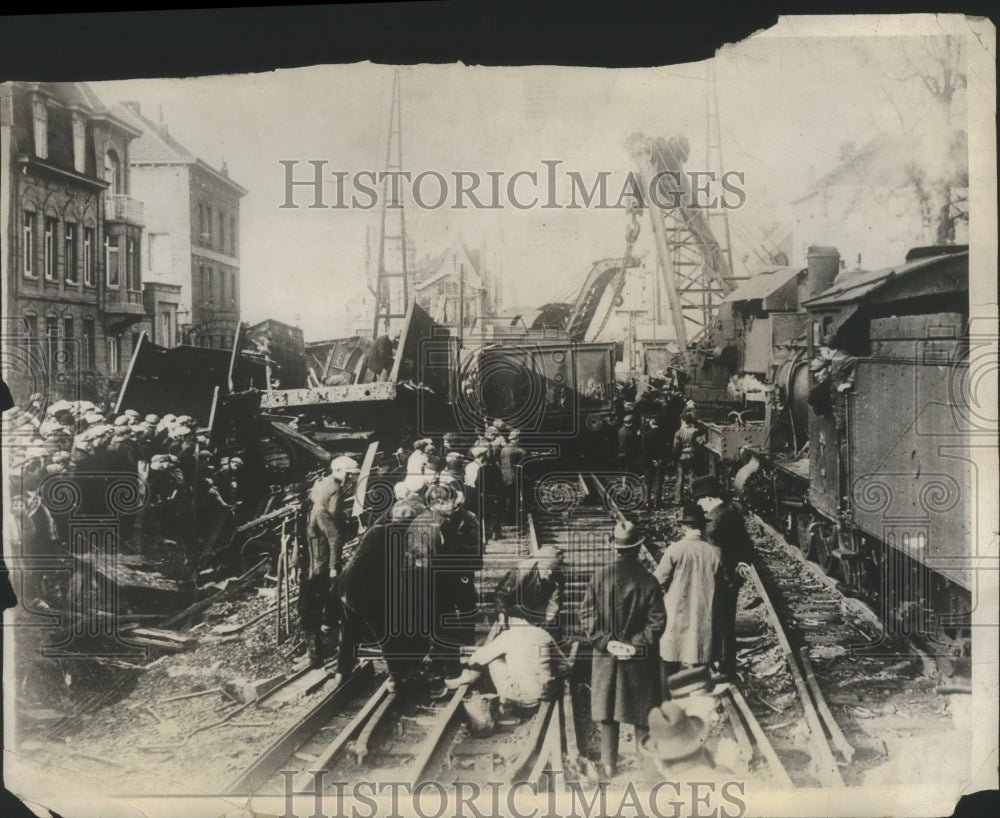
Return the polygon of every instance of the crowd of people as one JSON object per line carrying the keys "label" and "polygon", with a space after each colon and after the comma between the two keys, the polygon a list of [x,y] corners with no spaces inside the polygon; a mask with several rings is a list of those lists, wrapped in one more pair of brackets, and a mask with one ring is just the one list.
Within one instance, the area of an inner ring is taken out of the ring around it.
{"label": "crowd of people", "polygon": [[[190,416],[143,414],[129,408],[118,414],[103,410],[91,401],[58,400],[43,408],[40,396],[32,396],[25,409],[13,408],[3,418],[11,451],[9,479],[14,513],[6,515],[6,535],[28,554],[64,553],[68,547],[70,514],[106,516],[112,512],[118,520],[118,544],[123,553],[165,554],[176,559],[180,578],[191,578],[198,568],[199,549],[218,520],[219,511],[236,509],[244,500],[246,471],[243,457],[218,452],[197,420]],[[76,486],[77,509],[53,512],[41,499],[47,482],[68,481]],[[135,511],[107,510],[107,481],[133,477],[136,498]]]}
{"label": "crowd of people", "polygon": [[473,645],[479,602],[474,576],[482,569],[484,548],[488,541],[502,539],[504,524],[519,530],[525,519],[518,499],[518,482],[527,452],[520,444],[520,433],[496,420],[473,438],[446,433],[440,442],[423,437],[396,451],[394,459],[376,475],[369,475],[368,490],[375,479],[392,486],[393,504],[370,520],[346,565],[343,546],[352,533],[346,499],[353,494],[350,483],[359,470],[358,461],[346,455],[332,459],[330,472],[313,486],[308,506],[307,547],[300,550],[300,616],[310,660],[317,667],[324,662],[326,634],[335,633],[338,643],[338,671],[344,675],[354,667],[358,642],[376,640],[387,655],[394,684],[421,674],[421,663],[428,654],[436,669],[456,670],[464,648]]}
{"label": "crowd of people", "polygon": [[637,384],[630,381],[623,389],[623,418],[617,434],[616,465],[623,473],[643,474],[647,509],[651,510],[662,507],[664,482],[671,469],[675,472],[676,504],[681,505],[690,493],[691,483],[700,470],[705,433],[698,419],[693,401],[683,399],[680,389],[664,381],[654,380],[639,395]]}
{"label": "crowd of people", "polygon": [[[326,614],[302,618],[310,631],[309,652],[314,665],[322,664],[324,632],[338,641],[337,670],[342,679],[355,668],[360,644],[378,644],[388,665],[391,687],[421,680],[444,693],[466,685],[498,695],[501,717],[522,715],[561,692],[568,669],[565,606],[566,556],[556,546],[544,546],[509,570],[492,589],[493,610],[485,619],[475,578],[482,569],[486,542],[504,536],[500,524],[518,526],[518,472],[526,456],[516,430],[506,430],[497,420],[472,441],[449,434],[438,443],[427,437],[396,453],[394,504],[365,531],[342,568],[344,525],[310,523],[310,546],[305,577],[316,571],[323,578],[317,586],[321,595],[327,576],[334,578],[325,596]],[[579,625],[592,652],[591,715],[601,730],[601,775],[612,776],[617,770],[620,723],[632,724],[640,744],[656,749],[688,717],[669,704],[681,681],[695,674],[730,679],[736,671],[735,617],[738,589],[748,575],[752,545],[740,512],[727,500],[715,478],[698,475],[685,489],[680,538],[666,546],[653,572],[638,559],[645,538],[634,523],[620,523],[609,537],[609,563],[592,576],[579,612]],[[342,512],[330,496],[341,496],[359,465],[351,458],[336,458],[318,487],[310,516]],[[645,444],[667,447],[669,440],[651,413]],[[675,459],[684,463],[684,415],[673,438]],[[476,624],[489,625],[488,635],[476,644]],[[325,535],[328,548],[315,551]],[[661,732],[650,737],[650,724]]]}

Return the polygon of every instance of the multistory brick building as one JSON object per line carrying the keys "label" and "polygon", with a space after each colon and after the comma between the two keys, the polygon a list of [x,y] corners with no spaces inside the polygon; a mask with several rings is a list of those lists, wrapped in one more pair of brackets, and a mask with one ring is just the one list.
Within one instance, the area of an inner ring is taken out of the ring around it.
{"label": "multistory brick building", "polygon": [[190,152],[170,134],[167,124],[146,118],[137,102],[125,102],[123,117],[143,134],[133,143],[130,172],[135,190],[145,203],[147,307],[152,317],[151,338],[165,346],[181,342],[226,349],[232,344],[240,314],[239,203],[247,191],[229,177],[225,162],[219,171]]}
{"label": "multistory brick building", "polygon": [[131,196],[129,164],[131,143],[141,131],[123,119],[120,110],[108,108],[85,83],[12,83],[0,84],[0,222],[4,292],[5,376],[19,401],[36,391],[52,398],[77,396],[104,399],[113,393],[132,352],[136,329],[146,316],[142,301],[142,203]]}

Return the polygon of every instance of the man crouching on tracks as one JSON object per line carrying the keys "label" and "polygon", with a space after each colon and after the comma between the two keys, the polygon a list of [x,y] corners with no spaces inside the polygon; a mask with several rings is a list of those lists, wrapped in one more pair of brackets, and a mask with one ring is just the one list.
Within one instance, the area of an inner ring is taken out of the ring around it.
{"label": "man crouching on tracks", "polygon": [[347,533],[345,485],[350,475],[358,474],[359,468],[357,461],[347,456],[340,456],[331,461],[330,474],[318,480],[310,491],[310,507],[307,528],[307,548],[300,550],[300,583],[299,606],[300,622],[305,636],[310,664],[318,668],[323,664],[322,632],[328,600],[336,599],[331,592],[331,584],[341,571],[343,543]]}
{"label": "man crouching on tracks", "polygon": [[660,701],[658,641],[666,626],[664,603],[658,582],[639,562],[638,555],[644,539],[632,523],[626,522],[617,525],[609,541],[617,553],[615,561],[595,572],[588,586],[580,612],[581,625],[594,650],[591,685],[591,718],[601,724],[601,777],[607,779],[616,775],[620,722],[634,724],[637,743],[648,733],[648,714]]}

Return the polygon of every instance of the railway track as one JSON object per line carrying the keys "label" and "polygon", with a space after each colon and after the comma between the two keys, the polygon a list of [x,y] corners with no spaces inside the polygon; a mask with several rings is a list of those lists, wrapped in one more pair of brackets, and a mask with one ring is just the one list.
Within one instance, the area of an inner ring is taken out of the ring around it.
{"label": "railway track", "polygon": [[[500,719],[493,729],[478,734],[464,707],[479,695],[464,687],[434,699],[424,689],[406,688],[394,693],[374,661],[366,661],[337,690],[329,692],[300,721],[272,743],[226,788],[231,793],[312,795],[337,781],[398,782],[414,787],[428,780],[447,785],[459,782],[532,781],[543,789],[557,781],[596,783],[597,732],[589,717],[589,662],[585,652],[579,656],[562,700],[545,703],[525,719]],[[742,607],[756,612],[757,633],[742,639],[740,682],[714,694],[707,712],[713,726],[710,742],[734,773],[776,787],[843,786],[842,767],[850,764],[854,750],[821,692],[810,659],[794,648],[764,584],[755,572],[741,596]],[[578,611],[590,576],[610,558],[607,536],[616,518],[625,517],[608,485],[612,478],[590,473],[567,473],[539,488],[539,502],[528,523],[530,548],[556,543],[565,551],[567,578],[562,616],[564,633],[579,638]],[[777,709],[758,689],[756,655],[778,660],[779,669],[768,669],[771,679],[781,674],[786,695]],[[525,550],[516,538],[492,544],[502,553],[505,566]],[[641,782],[650,769],[638,758],[622,772]],[[654,557],[646,552],[643,558],[652,569]]]}
{"label": "railway track", "polygon": [[[844,595],[839,585],[802,556],[801,550],[787,543],[782,535],[758,517],[747,524],[755,540],[758,572],[753,580],[769,619],[782,622],[780,651],[787,659],[798,689],[804,687],[815,703],[819,724],[813,718],[809,732],[825,736],[846,784],[861,783],[866,770],[884,762],[890,754],[886,740],[886,729],[903,739],[932,727],[939,713],[931,705],[942,700],[934,691],[960,693],[967,689],[967,681],[957,675],[940,682],[954,670],[947,656],[930,657],[905,633],[894,634],[864,602]],[[762,720],[770,722],[783,720],[765,694],[753,701]]]}

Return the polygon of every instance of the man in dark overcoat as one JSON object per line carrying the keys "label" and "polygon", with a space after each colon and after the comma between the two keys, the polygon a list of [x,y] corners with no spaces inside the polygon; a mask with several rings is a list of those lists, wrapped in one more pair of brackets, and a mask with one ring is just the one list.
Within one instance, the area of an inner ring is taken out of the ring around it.
{"label": "man in dark overcoat", "polygon": [[722,566],[713,617],[716,648],[716,655],[721,655],[719,671],[730,676],[736,672],[736,643],[735,628],[739,590],[743,580],[750,577],[750,566],[753,561],[753,543],[747,531],[742,513],[730,502],[724,498],[721,486],[714,477],[707,476],[694,479],[692,490],[692,496],[706,514],[706,539],[721,550]]}
{"label": "man in dark overcoat", "polygon": [[424,620],[429,593],[426,572],[419,569],[407,559],[407,533],[412,520],[422,512],[422,505],[402,500],[394,505],[388,515],[365,531],[340,578],[341,624],[337,671],[344,679],[357,665],[357,646],[362,643],[374,643],[380,647],[390,672],[390,687],[394,690],[404,681],[419,674],[421,661],[430,648],[430,624]]}
{"label": "man in dark overcoat", "polygon": [[608,541],[617,552],[614,562],[595,572],[587,588],[580,614],[581,624],[593,648],[591,688],[591,717],[601,725],[601,775],[607,779],[616,773],[620,722],[634,725],[637,742],[648,733],[647,721],[650,710],[660,704],[658,641],[666,626],[666,615],[658,581],[639,563],[638,554],[644,539],[633,524],[627,522],[618,524]]}
{"label": "man in dark overcoat", "polygon": [[654,415],[648,419],[648,425],[643,433],[640,446],[640,451],[646,489],[647,510],[652,510],[660,507],[662,500],[662,493],[666,462],[668,458],[670,442],[660,424],[659,416]]}
{"label": "man in dark overcoat", "polygon": [[462,646],[471,646],[475,640],[475,624],[478,611],[478,595],[474,575],[483,568],[483,553],[480,525],[476,516],[464,508],[465,497],[462,485],[445,474],[439,476],[425,490],[426,510],[412,521],[407,533],[408,557],[418,570],[428,570],[432,618],[432,655],[446,673],[458,670]]}

